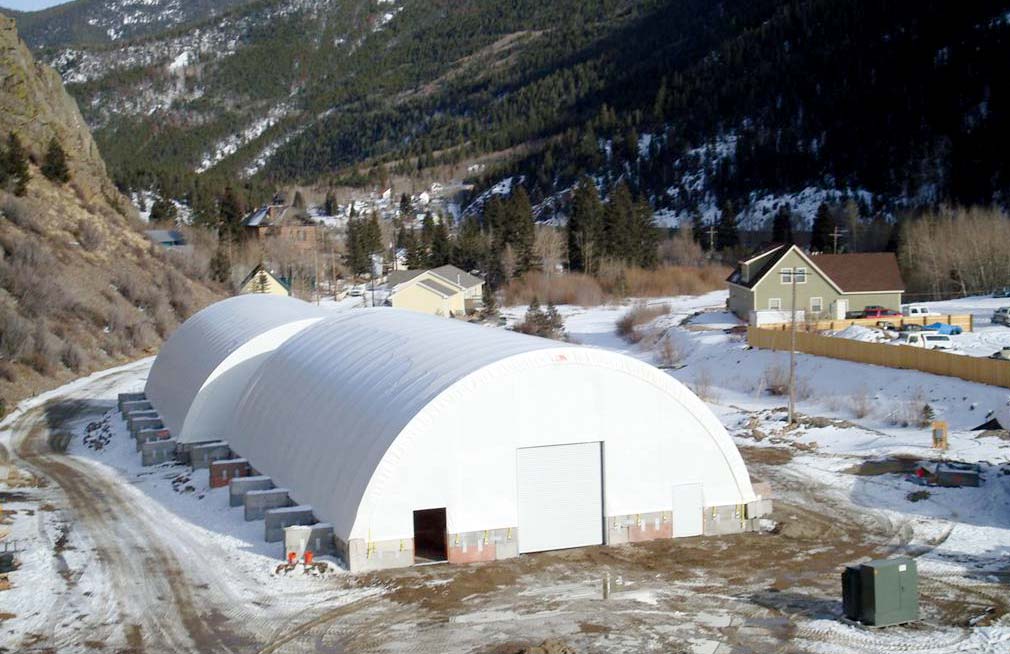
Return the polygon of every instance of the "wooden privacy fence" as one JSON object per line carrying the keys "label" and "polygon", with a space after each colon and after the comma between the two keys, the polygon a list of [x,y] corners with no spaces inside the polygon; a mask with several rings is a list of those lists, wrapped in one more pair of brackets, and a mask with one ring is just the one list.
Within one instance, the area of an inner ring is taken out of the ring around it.
{"label": "wooden privacy fence", "polygon": [[[911,369],[934,374],[959,378],[968,381],[1010,388],[1010,361],[997,360],[949,353],[938,350],[929,350],[908,346],[864,342],[798,331],[796,335],[796,349],[800,352],[837,359],[900,369]],[[784,351],[790,350],[790,332],[786,331],[747,327],[748,344],[757,348]]]}
{"label": "wooden privacy fence", "polygon": [[[890,322],[897,327],[908,324],[921,325],[933,324],[937,322],[961,327],[964,332],[973,332],[973,314],[945,314],[943,315],[913,317],[893,316],[886,316],[873,318],[809,321],[797,321],[797,326],[799,330],[815,332],[830,330],[841,330],[853,325],[868,327],[876,327],[878,322]],[[772,324],[761,325],[761,329],[789,331],[790,323],[776,323]]]}

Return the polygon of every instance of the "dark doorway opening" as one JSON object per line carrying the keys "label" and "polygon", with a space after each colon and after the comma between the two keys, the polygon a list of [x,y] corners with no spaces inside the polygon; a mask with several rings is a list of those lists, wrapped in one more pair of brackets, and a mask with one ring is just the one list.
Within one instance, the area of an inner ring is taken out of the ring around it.
{"label": "dark doorway opening", "polygon": [[413,512],[414,544],[414,555],[415,563],[422,563],[446,561],[447,557],[446,509],[441,507],[436,509],[419,510]]}

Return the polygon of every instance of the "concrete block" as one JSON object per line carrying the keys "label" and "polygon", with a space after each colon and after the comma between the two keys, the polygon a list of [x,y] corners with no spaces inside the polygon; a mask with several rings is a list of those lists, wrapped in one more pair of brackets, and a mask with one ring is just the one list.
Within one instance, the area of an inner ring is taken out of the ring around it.
{"label": "concrete block", "polygon": [[447,542],[447,558],[450,563],[468,563],[484,561],[490,561],[513,557],[518,555],[517,528],[504,528],[454,534],[449,534]]}
{"label": "concrete block", "polygon": [[133,393],[122,393],[117,396],[117,408],[122,414],[124,403],[134,401],[147,400],[145,392],[135,392]]}
{"label": "concrete block", "polygon": [[208,444],[221,442],[216,440],[209,441],[205,441],[184,443],[179,443],[177,447],[177,458],[180,463],[187,465],[191,465],[191,450],[195,447]]}
{"label": "concrete block", "polygon": [[763,498],[747,504],[745,514],[747,519],[751,520],[770,514],[773,509],[772,499]]}
{"label": "concrete block", "polygon": [[341,540],[337,539],[338,554],[341,554],[349,569],[353,573],[357,573],[383,569],[412,566],[414,562],[414,555],[412,539],[367,542],[363,539],[352,539],[345,545]]}
{"label": "concrete block", "polygon": [[703,535],[723,535],[753,531],[753,523],[746,517],[746,505],[727,505],[729,506],[705,507],[704,512]]}
{"label": "concrete block", "polygon": [[284,528],[296,525],[310,525],[316,522],[311,506],[299,505],[265,510],[264,514],[265,528],[265,542],[282,542],[284,538]]}
{"label": "concrete block", "polygon": [[174,440],[158,440],[145,443],[141,448],[142,466],[149,466],[158,465],[163,463],[175,461],[175,454],[176,444]]}
{"label": "concrete block", "polygon": [[146,411],[141,411],[125,414],[125,421],[128,428],[131,433],[135,432],[134,423],[139,420],[146,419],[160,419],[160,416],[157,411],[151,410]]}
{"label": "concrete block", "polygon": [[247,492],[255,490],[269,490],[275,487],[270,477],[266,476],[247,476],[249,477],[235,478],[231,479],[229,483],[229,498],[230,506],[235,507],[244,505],[244,497]]}
{"label": "concrete block", "polygon": [[190,451],[190,463],[194,469],[207,468],[214,461],[232,458],[232,454],[229,444],[225,442],[219,441],[200,445],[193,446]]}
{"label": "concrete block", "polygon": [[147,429],[163,429],[166,427],[160,417],[155,417],[153,418],[145,418],[134,420],[132,423],[132,427],[130,433],[131,437],[136,438],[137,432]]}
{"label": "concrete block", "polygon": [[150,401],[144,400],[136,400],[132,401],[124,402],[121,405],[120,412],[125,416],[129,414],[144,411],[149,411],[154,410],[153,406]]}
{"label": "concrete block", "polygon": [[169,430],[163,428],[161,429],[143,429],[137,432],[136,437],[136,450],[141,451],[144,444],[148,442],[164,440],[169,440],[171,437]]}
{"label": "concrete block", "polygon": [[245,520],[249,521],[263,519],[266,511],[270,509],[279,508],[290,506],[291,502],[288,489],[282,489],[275,488],[267,490],[251,490],[246,492],[243,499]]}
{"label": "concrete block", "polygon": [[250,465],[247,459],[229,459],[214,461],[209,466],[210,473],[209,482],[210,488],[221,488],[227,486],[231,479],[249,476],[251,469]]}
{"label": "concrete block", "polygon": [[300,560],[306,551],[311,551],[315,556],[333,555],[337,553],[335,545],[334,532],[332,525],[325,523],[317,523],[312,525],[298,526],[289,526],[284,529],[285,559],[288,552],[294,552]]}

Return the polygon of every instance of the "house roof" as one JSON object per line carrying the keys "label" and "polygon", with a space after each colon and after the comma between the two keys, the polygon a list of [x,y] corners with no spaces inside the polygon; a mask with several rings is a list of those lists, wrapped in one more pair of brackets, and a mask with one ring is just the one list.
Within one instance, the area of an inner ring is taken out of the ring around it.
{"label": "house roof", "polygon": [[455,289],[448,285],[443,284],[431,279],[425,279],[418,282],[418,285],[433,291],[445,297],[451,297],[459,292],[458,288]]}
{"label": "house roof", "polygon": [[413,279],[425,272],[423,269],[416,269],[414,270],[396,270],[389,273],[387,277],[387,282],[390,289],[398,285]]}
{"label": "house roof", "polygon": [[466,272],[453,265],[446,265],[432,269],[431,272],[466,289],[470,289],[484,283],[484,280],[476,276]]}
{"label": "house roof", "polygon": [[278,282],[280,284],[290,293],[291,289],[289,282],[284,278],[274,274],[261,263],[259,263],[247,274],[239,286],[243,287],[257,275],[262,271]]}
{"label": "house roof", "polygon": [[247,227],[257,227],[269,225],[270,209],[268,205],[257,210],[245,218],[242,224]]}
{"label": "house roof", "polygon": [[842,291],[847,293],[856,292],[904,291],[905,286],[896,257],[892,252],[875,253],[823,254],[809,256],[812,262],[838,286]]}
{"label": "house roof", "polygon": [[185,245],[185,238],[183,234],[176,230],[162,230],[156,229],[154,230],[147,230],[146,234],[150,240],[156,243],[164,245]]}
{"label": "house roof", "polygon": [[[746,259],[742,260],[727,279],[727,282],[747,288],[753,288],[768,272],[772,268],[789,252],[791,248],[787,246],[779,244],[762,248],[754,254]],[[778,252],[768,259],[764,266],[759,270],[752,272],[748,281],[743,281],[741,272],[742,264],[753,260],[761,256],[774,252],[777,248]]]}

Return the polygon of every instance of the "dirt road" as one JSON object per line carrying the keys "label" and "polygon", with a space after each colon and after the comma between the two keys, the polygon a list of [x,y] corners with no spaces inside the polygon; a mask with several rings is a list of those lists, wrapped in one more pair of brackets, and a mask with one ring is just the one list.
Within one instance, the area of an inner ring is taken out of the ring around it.
{"label": "dirt road", "polygon": [[[201,545],[186,540],[184,533],[173,532],[172,549],[164,544],[164,532],[171,524],[122,483],[121,479],[104,467],[87,460],[52,452],[48,444],[49,435],[81,420],[100,415],[110,407],[110,401],[97,402],[88,398],[109,396],[105,391],[120,381],[114,375],[88,386],[82,397],[58,397],[19,416],[13,426],[13,463],[56,485],[72,531],[64,539],[92,546],[99,571],[65,570],[66,588],[48,620],[49,633],[35,633],[20,647],[60,651],[82,646],[82,642],[109,646],[125,652],[157,651],[244,652],[254,647],[246,632],[244,607],[229,608],[230,598],[215,566],[197,555]],[[83,591],[78,581],[85,573],[100,581],[97,594],[93,583]],[[184,560],[178,546],[192,546]],[[74,616],[73,629],[63,627],[69,616]]]}

